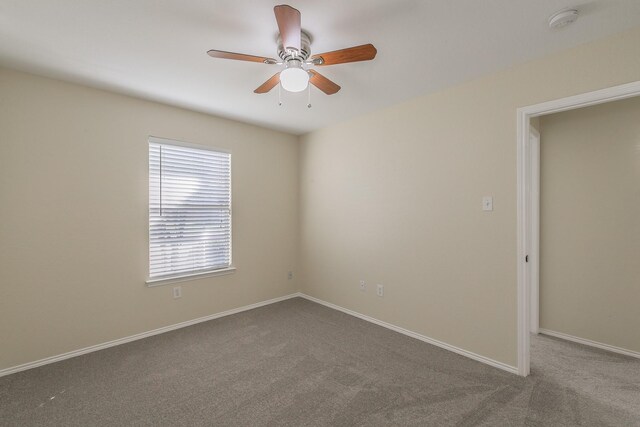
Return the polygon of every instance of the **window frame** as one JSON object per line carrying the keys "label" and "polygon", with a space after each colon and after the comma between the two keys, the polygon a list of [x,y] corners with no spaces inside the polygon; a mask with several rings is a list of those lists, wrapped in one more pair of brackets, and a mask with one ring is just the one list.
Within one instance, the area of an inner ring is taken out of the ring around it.
{"label": "window frame", "polygon": [[[232,173],[233,169],[232,152],[228,149],[192,143],[149,135],[147,139],[147,172],[146,176],[147,190],[147,201],[146,205],[147,217],[147,273],[145,282],[148,287],[160,286],[173,283],[231,274],[235,272],[236,268],[233,263],[233,184]],[[230,177],[229,184],[229,231],[230,235],[229,248],[229,255],[230,261],[229,266],[225,267],[181,273],[158,277],[150,277],[150,270],[151,264],[150,249],[151,237],[150,233],[151,229],[150,194],[149,181],[150,175],[149,148],[149,144],[171,145],[175,146],[215,152],[224,153],[229,155],[229,173]]]}

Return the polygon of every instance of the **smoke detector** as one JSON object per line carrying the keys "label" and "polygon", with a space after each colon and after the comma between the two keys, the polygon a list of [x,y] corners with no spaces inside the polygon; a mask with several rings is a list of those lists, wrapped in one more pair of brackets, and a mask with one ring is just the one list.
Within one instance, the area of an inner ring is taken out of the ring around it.
{"label": "smoke detector", "polygon": [[562,10],[555,13],[550,16],[548,22],[550,29],[558,29],[566,26],[576,21],[579,14],[578,10],[572,9],[567,10]]}

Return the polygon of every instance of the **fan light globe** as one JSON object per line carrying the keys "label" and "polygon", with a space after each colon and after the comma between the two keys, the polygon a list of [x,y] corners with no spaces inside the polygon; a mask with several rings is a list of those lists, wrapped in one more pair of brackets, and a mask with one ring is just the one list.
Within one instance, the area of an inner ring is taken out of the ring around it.
{"label": "fan light globe", "polygon": [[284,90],[291,92],[300,92],[306,89],[308,85],[309,80],[309,76],[307,72],[301,68],[291,67],[287,68],[280,73],[280,82]]}

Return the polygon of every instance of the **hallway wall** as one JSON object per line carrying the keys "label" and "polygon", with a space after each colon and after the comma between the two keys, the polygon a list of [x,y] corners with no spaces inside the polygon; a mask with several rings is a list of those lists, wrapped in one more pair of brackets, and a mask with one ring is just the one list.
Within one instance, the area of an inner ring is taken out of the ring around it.
{"label": "hallway wall", "polygon": [[582,338],[640,352],[640,97],[628,99],[541,117],[541,169],[540,312],[540,327]]}

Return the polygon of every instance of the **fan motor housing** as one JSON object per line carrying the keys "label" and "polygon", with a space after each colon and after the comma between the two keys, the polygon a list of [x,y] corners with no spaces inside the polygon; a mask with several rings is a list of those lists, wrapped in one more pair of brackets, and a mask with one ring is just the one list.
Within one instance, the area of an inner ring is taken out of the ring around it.
{"label": "fan motor housing", "polygon": [[301,31],[301,48],[299,52],[293,51],[286,51],[282,44],[282,39],[280,34],[277,39],[278,49],[278,55],[285,63],[291,60],[297,60],[302,62],[306,61],[309,57],[311,53],[310,45],[311,43],[311,37],[305,31]]}

